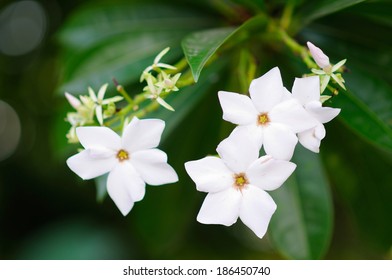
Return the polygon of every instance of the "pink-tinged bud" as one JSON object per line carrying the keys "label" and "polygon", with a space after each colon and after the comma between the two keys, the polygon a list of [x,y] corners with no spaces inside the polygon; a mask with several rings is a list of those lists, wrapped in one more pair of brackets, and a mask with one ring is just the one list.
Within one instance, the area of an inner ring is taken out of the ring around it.
{"label": "pink-tinged bud", "polygon": [[324,54],[322,50],[310,42],[307,42],[307,45],[310,51],[312,56],[319,67],[323,69],[324,68],[328,66],[330,66],[329,57]]}
{"label": "pink-tinged bud", "polygon": [[81,104],[80,100],[75,97],[72,95],[66,92],[65,95],[65,96],[67,99],[70,105],[75,109],[77,109]]}

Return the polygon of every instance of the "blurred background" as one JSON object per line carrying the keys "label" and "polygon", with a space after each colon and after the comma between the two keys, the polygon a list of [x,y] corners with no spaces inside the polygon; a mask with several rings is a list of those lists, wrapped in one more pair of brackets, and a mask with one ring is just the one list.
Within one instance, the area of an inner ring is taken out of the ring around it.
{"label": "blurred background", "polygon": [[[216,27],[238,25],[258,11],[264,9],[272,16],[280,16],[285,1],[91,1],[71,0],[13,1],[1,0],[0,5],[0,259],[280,259],[288,257],[274,243],[277,239],[268,235],[260,240],[239,221],[232,227],[198,224],[195,219],[205,194],[197,192],[193,183],[184,171],[183,162],[215,153],[216,146],[234,128],[221,119],[221,111],[216,94],[217,90],[238,91],[236,67],[238,63],[236,52],[229,53],[204,70],[197,85],[181,90],[181,95],[168,102],[178,110],[174,115],[162,108],[150,115],[167,120],[167,127],[160,147],[167,152],[170,164],[178,171],[180,183],[158,187],[147,186],[146,197],[136,205],[127,217],[123,217],[109,197],[98,203],[94,180],[84,182],[67,168],[65,161],[79,146],[68,144],[65,136],[70,126],[64,120],[67,112],[72,110],[63,95],[65,90],[75,94],[85,94],[88,84],[95,89],[115,77],[132,93],[138,93],[142,87],[137,81],[142,70],[151,63],[155,55],[168,45],[172,49],[164,61],[173,63],[182,56],[181,40],[191,32]],[[392,5],[387,1],[371,1],[311,19],[295,36],[301,44],[311,40],[321,47],[334,63],[348,57],[347,86],[370,110],[352,100],[348,103],[339,95],[331,106],[342,108],[342,116],[327,125],[327,136],[322,145],[320,158],[327,188],[327,208],[330,212],[325,240],[320,245],[325,247],[317,257],[328,259],[392,259],[392,253],[392,142],[391,138],[392,114]],[[287,88],[291,89],[293,78],[306,72],[299,59],[280,46],[272,44],[252,45],[251,49],[259,55],[259,75],[276,65],[280,66]],[[303,16],[319,1],[297,1]],[[115,87],[111,83],[108,93],[115,94]],[[297,258],[314,258],[311,253]],[[375,128],[382,120],[381,132]]]}

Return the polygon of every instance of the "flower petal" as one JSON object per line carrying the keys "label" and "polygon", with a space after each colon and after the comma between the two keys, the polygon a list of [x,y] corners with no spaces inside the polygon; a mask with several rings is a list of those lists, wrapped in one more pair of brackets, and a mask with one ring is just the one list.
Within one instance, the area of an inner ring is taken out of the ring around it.
{"label": "flower petal", "polygon": [[230,226],[236,222],[238,218],[240,209],[242,196],[240,191],[234,189],[234,188],[230,188],[223,191],[214,193],[209,193],[206,197],[199,212],[197,217],[197,221],[204,224],[221,224],[226,226]]}
{"label": "flower petal", "polygon": [[223,119],[238,125],[244,125],[254,123],[256,123],[258,114],[253,104],[251,99],[247,96],[235,93],[230,92],[220,91],[218,94],[219,99],[223,112]]}
{"label": "flower petal", "polygon": [[67,92],[65,92],[65,96],[69,103],[74,109],[78,109],[78,108],[81,104],[80,100],[74,96]]}
{"label": "flower petal", "polygon": [[85,149],[93,148],[102,147],[115,150],[119,150],[121,147],[121,140],[120,136],[110,129],[106,127],[76,127],[76,133],[78,138],[80,142]]}
{"label": "flower petal", "polygon": [[252,81],[249,89],[251,98],[257,110],[261,113],[266,113],[283,99],[284,89],[280,72],[278,67],[275,67],[265,74],[257,79]]}
{"label": "flower petal", "polygon": [[109,195],[115,203],[120,210],[124,216],[128,214],[132,207],[134,202],[142,200],[145,194],[145,184],[136,171],[130,163],[126,161],[117,164],[109,174],[107,184],[107,190]]}
{"label": "flower petal", "polygon": [[319,76],[310,76],[312,77],[299,78],[295,78],[295,79],[292,90],[292,96],[296,99],[303,105],[307,104],[308,102],[315,101],[319,101],[320,99],[320,80]]}
{"label": "flower petal", "polygon": [[317,101],[315,101],[310,103],[305,106],[305,109],[313,115],[318,121],[322,123],[326,123],[330,121],[334,118],[340,113],[341,109],[337,108],[326,107],[322,107],[322,106],[321,102]]}
{"label": "flower petal", "polygon": [[259,154],[259,149],[254,141],[246,130],[233,130],[229,137],[223,140],[218,146],[216,150],[226,166],[228,166],[233,173],[238,173],[245,172],[251,163],[257,159]]}
{"label": "flower petal", "polygon": [[240,210],[240,218],[243,223],[247,226],[260,238],[264,236],[266,232],[271,218],[277,207],[275,203],[269,194],[261,189],[256,187],[252,185],[248,185],[247,189],[243,191],[243,197]]}
{"label": "flower petal", "polygon": [[168,110],[173,111],[175,111],[175,109],[169,104],[160,97],[157,97],[156,100],[159,104]]}
{"label": "flower petal", "polygon": [[88,87],[88,90],[90,98],[95,102],[99,101],[97,99],[97,97],[94,91],[91,87]]}
{"label": "flower petal", "polygon": [[347,59],[344,59],[338,62],[338,63],[333,66],[331,72],[335,72],[336,71],[340,69],[338,68],[340,68],[346,63]]}
{"label": "flower petal", "polygon": [[324,75],[320,76],[321,78],[321,87],[320,92],[323,93],[328,85],[329,82],[331,77],[330,75]]}
{"label": "flower petal", "polygon": [[165,54],[167,54],[170,49],[170,47],[167,47],[161,51],[155,58],[154,60],[154,64],[157,64],[162,58]]}
{"label": "flower petal", "polygon": [[165,122],[161,120],[157,119],[146,119],[140,120],[135,116],[125,129],[123,135],[122,140],[122,144],[124,148],[131,152],[153,148],[157,147],[160,141],[161,137],[163,131],[165,126]]}
{"label": "flower petal", "polygon": [[325,137],[325,130],[324,125],[320,123],[319,125],[314,128],[305,131],[298,134],[298,138],[301,145],[313,152],[318,153],[319,153],[319,149],[321,140]]}
{"label": "flower petal", "polygon": [[298,140],[294,132],[283,125],[274,123],[272,123],[264,128],[264,132],[263,141],[264,149],[267,155],[271,155],[273,157],[277,159],[286,160],[291,160],[296,145]]}
{"label": "flower petal", "polygon": [[195,183],[198,191],[209,192],[216,192],[221,191],[230,187],[233,185],[233,174],[223,162],[220,158],[211,156],[209,156],[199,160],[191,161],[185,163],[185,168],[188,174],[192,179]]}
{"label": "flower petal", "polygon": [[104,97],[106,90],[108,86],[108,83],[107,83],[103,85],[102,85],[98,92],[97,97],[98,100],[101,101],[105,98]]}
{"label": "flower petal", "polygon": [[240,135],[245,135],[256,144],[259,150],[261,149],[263,142],[263,127],[255,124],[250,124],[252,125],[238,126],[234,129],[232,133],[234,133],[234,132]]}
{"label": "flower petal", "polygon": [[269,116],[271,122],[283,124],[289,128],[296,133],[306,130],[313,127],[317,125],[317,122],[312,115],[307,112],[304,108],[296,99],[292,98],[281,103],[276,106],[270,111]]}
{"label": "flower petal", "polygon": [[66,163],[71,170],[84,180],[91,179],[102,175],[109,172],[113,168],[117,161],[115,157],[97,158],[92,157],[89,150],[85,150],[67,159]]}
{"label": "flower petal", "polygon": [[251,184],[260,188],[264,190],[271,191],[276,189],[280,187],[288,178],[294,171],[296,167],[294,163],[283,160],[278,160],[271,157],[267,155],[260,158],[252,164],[246,172],[250,183]]}
{"label": "flower petal", "polygon": [[310,51],[313,58],[319,67],[322,68],[326,67],[330,65],[329,58],[330,57],[326,56],[322,50],[310,42],[307,42],[307,45]]}
{"label": "flower petal", "polygon": [[152,185],[160,185],[177,182],[178,181],[178,177],[175,171],[167,162],[167,155],[162,151],[158,149],[149,149],[135,152],[131,154],[131,162],[141,177],[147,184]]}
{"label": "flower petal", "polygon": [[103,116],[102,107],[101,105],[97,105],[95,109],[96,116],[98,121],[101,126],[103,125]]}

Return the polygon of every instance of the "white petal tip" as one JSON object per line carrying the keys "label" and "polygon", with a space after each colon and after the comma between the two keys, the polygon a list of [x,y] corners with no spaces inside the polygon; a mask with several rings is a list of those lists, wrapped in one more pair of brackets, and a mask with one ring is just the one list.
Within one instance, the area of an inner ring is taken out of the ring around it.
{"label": "white petal tip", "polygon": [[124,217],[128,215],[133,207],[133,204],[132,206],[129,210],[128,208],[126,209],[119,209],[121,213]]}
{"label": "white petal tip", "polygon": [[220,222],[212,221],[208,219],[203,218],[198,215],[197,217],[197,221],[202,224],[215,225],[220,225],[227,226],[227,227],[231,226],[236,223],[236,221],[232,222]]}

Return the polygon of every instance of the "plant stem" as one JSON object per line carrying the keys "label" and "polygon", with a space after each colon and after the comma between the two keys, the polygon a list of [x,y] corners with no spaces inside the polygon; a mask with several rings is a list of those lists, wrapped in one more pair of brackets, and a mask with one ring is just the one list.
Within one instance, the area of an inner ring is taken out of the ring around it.
{"label": "plant stem", "polygon": [[282,16],[280,20],[280,25],[282,29],[287,30],[290,25],[294,8],[295,8],[296,2],[296,0],[289,0],[285,6]]}
{"label": "plant stem", "polygon": [[278,34],[278,38],[290,49],[291,49],[293,53],[298,54],[301,56],[304,62],[309,69],[314,68],[318,68],[316,64],[312,59],[307,49],[303,46],[299,44],[284,31],[284,30],[280,29],[277,33]]}

